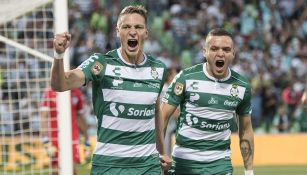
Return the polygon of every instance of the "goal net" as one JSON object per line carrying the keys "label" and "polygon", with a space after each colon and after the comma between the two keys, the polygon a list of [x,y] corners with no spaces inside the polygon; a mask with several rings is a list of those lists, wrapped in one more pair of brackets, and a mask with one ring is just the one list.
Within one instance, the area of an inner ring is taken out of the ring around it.
{"label": "goal net", "polygon": [[53,128],[50,125],[50,117],[44,118],[41,117],[42,105],[44,101],[51,101],[55,99],[43,99],[44,90],[50,86],[50,72],[52,59],[49,55],[53,55],[54,15],[54,4],[53,0],[1,0],[0,11],[0,110],[0,175],[21,174],[21,175],[36,174],[51,174],[60,171],[51,163],[57,159],[55,156],[59,150],[52,146],[51,143],[44,142],[43,135],[44,132],[51,132]]}

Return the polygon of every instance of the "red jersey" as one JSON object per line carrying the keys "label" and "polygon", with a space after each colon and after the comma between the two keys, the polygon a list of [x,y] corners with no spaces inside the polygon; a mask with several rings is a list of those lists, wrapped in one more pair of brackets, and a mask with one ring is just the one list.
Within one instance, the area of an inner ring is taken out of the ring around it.
{"label": "red jersey", "polygon": [[[71,115],[72,113],[71,121],[72,133],[73,151],[74,161],[80,162],[79,161],[79,152],[77,148],[78,147],[79,139],[78,129],[77,122],[76,118],[78,113],[83,112],[83,107],[84,101],[82,93],[80,89],[74,89],[72,90],[71,91]],[[49,137],[55,147],[58,147],[58,126],[57,119],[56,98],[56,92],[51,89],[52,88],[47,88],[44,92],[43,98],[43,102],[41,106],[42,110],[47,110],[50,112],[49,125],[50,132],[49,133]]]}

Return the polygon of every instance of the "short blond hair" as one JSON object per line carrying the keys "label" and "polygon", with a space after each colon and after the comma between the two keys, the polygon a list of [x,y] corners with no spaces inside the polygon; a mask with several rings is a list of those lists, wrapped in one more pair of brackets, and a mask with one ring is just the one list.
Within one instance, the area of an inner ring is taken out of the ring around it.
{"label": "short blond hair", "polygon": [[147,23],[147,10],[143,7],[145,6],[139,5],[135,6],[129,5],[131,6],[127,6],[120,12],[117,22],[117,26],[119,25],[120,19],[123,15],[129,14],[133,14],[135,13],[140,15],[144,18],[145,22],[146,25]]}

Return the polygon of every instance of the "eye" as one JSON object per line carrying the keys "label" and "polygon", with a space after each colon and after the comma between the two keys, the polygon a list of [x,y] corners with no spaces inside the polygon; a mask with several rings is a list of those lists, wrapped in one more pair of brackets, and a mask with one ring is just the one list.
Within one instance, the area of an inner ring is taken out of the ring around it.
{"label": "eye", "polygon": [[134,28],[139,29],[144,29],[146,27],[138,25]]}
{"label": "eye", "polygon": [[131,27],[127,25],[124,25],[120,28],[125,29],[127,29]]}
{"label": "eye", "polygon": [[210,50],[213,51],[217,51],[219,49],[216,47],[211,47]]}
{"label": "eye", "polygon": [[225,47],[227,48],[223,48],[223,51],[228,53],[231,52],[231,48],[229,47]]}

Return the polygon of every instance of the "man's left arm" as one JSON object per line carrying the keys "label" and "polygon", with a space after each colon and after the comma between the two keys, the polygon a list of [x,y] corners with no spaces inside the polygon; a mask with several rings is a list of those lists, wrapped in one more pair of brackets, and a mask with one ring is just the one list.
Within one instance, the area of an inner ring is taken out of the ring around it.
{"label": "man's left arm", "polygon": [[251,115],[249,114],[242,116],[239,117],[239,131],[240,147],[241,153],[244,163],[245,171],[245,175],[253,175],[253,168],[254,148],[254,135],[251,120]]}
{"label": "man's left arm", "polygon": [[165,122],[163,118],[162,117],[162,112],[160,108],[160,98],[158,98],[158,100],[156,102],[155,111],[156,115],[155,120],[156,138],[156,146],[158,151],[160,155],[160,163],[163,170],[166,171],[170,168],[172,161],[170,157],[165,153],[164,144],[164,130]]}

